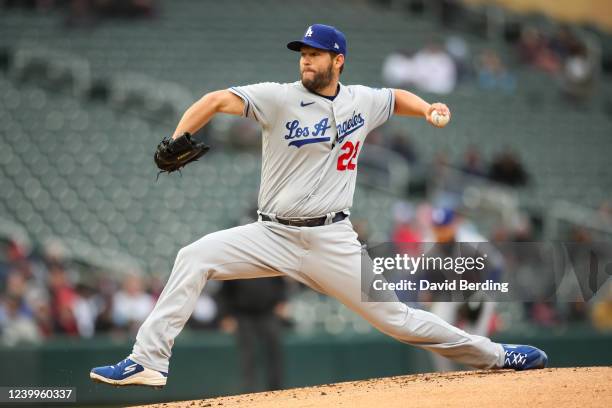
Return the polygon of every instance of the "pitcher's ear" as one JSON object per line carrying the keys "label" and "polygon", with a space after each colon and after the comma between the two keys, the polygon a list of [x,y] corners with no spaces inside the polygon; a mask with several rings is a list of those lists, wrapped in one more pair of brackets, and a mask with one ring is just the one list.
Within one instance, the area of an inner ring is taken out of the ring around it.
{"label": "pitcher's ear", "polygon": [[335,61],[338,61],[342,63],[342,64],[340,67],[340,73],[342,73],[344,68],[345,60],[344,55],[342,54],[336,54],[335,59]]}

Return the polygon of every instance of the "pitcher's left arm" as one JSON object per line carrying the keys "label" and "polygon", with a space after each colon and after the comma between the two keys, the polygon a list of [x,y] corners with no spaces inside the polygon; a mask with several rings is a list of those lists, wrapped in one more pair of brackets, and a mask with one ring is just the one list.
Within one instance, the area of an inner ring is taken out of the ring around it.
{"label": "pitcher's left arm", "polygon": [[432,114],[435,110],[440,115],[450,116],[451,114],[449,108],[444,103],[436,103],[430,104],[418,96],[410,92],[399,89],[394,89],[395,99],[394,114],[402,116],[414,116],[423,117],[431,124],[436,127],[444,127],[436,124],[432,119]]}

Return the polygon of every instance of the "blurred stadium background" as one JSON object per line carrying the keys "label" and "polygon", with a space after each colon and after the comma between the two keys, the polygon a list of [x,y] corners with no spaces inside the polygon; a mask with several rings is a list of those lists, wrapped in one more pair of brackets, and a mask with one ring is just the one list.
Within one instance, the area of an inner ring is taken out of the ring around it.
{"label": "blurred stadium background", "polygon": [[[370,135],[362,156],[352,218],[363,242],[429,238],[431,207],[455,207],[471,226],[493,241],[611,241],[612,229],[612,7],[606,1],[424,1],[420,0],[340,1],[176,1],[3,0],[0,9],[0,359],[3,368],[21,366],[19,372],[2,369],[0,385],[77,386],[80,403],[101,404],[184,399],[241,392],[243,386],[237,347],[222,285],[209,283],[187,328],[176,343],[169,385],[159,394],[137,389],[109,391],[89,383],[88,368],[122,358],[130,349],[135,332],[162,289],[178,249],[205,234],[249,221],[254,215],[259,180],[260,142],[256,124],[220,116],[198,135],[214,146],[209,156],[177,175],[157,177],[152,155],[156,142],[171,132],[183,111],[205,92],[248,83],[298,80],[297,57],[285,49],[286,42],[299,36],[315,21],[338,26],[348,37],[348,59],[341,82],[401,87],[450,105],[454,121],[442,132],[414,119],[394,119]],[[284,387],[433,370],[429,355],[385,338],[336,302],[288,282],[274,302],[283,322]],[[588,303],[499,303],[491,328],[493,337],[508,342],[531,342],[548,350],[553,366],[611,365],[612,291],[609,287]],[[255,388],[265,389],[265,380],[259,376]]]}

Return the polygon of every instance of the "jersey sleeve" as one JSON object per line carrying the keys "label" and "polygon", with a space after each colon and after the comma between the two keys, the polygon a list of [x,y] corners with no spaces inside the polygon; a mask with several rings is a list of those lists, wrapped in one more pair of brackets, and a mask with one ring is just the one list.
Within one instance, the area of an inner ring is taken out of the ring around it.
{"label": "jersey sleeve", "polygon": [[254,119],[260,123],[263,127],[271,126],[276,118],[277,113],[280,107],[283,93],[282,85],[278,83],[267,82],[243,86],[230,87],[228,90],[243,99],[245,106],[242,116]]}
{"label": "jersey sleeve", "polygon": [[369,120],[369,130],[372,130],[382,125],[390,118],[393,113],[395,104],[395,94],[392,88],[366,88],[367,96],[371,103],[370,105]]}

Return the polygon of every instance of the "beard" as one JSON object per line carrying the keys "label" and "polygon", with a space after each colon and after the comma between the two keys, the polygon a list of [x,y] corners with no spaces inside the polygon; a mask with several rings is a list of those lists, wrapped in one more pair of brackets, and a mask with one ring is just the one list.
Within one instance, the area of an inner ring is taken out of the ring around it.
{"label": "beard", "polygon": [[313,79],[306,79],[303,72],[301,72],[301,81],[304,87],[311,92],[317,93],[326,87],[332,82],[333,76],[332,64],[330,64],[327,69],[321,72],[313,72]]}

